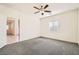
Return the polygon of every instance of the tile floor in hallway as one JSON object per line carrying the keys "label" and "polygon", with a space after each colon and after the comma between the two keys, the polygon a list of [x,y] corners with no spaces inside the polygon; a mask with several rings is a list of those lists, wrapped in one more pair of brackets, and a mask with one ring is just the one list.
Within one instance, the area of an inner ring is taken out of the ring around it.
{"label": "tile floor in hallway", "polygon": [[79,55],[79,46],[75,44],[64,42],[51,39],[43,38],[35,38],[37,39],[33,39],[24,41],[17,43],[9,44],[0,49],[0,55]]}

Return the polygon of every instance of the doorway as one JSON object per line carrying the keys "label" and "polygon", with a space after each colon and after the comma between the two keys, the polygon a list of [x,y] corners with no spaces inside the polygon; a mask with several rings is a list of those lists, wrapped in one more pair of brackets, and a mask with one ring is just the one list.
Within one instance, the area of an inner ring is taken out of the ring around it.
{"label": "doorway", "polygon": [[20,27],[19,29],[19,23],[17,19],[10,17],[8,17],[7,20],[7,44],[10,44],[15,43],[19,41],[20,33],[19,34],[20,30],[19,32]]}

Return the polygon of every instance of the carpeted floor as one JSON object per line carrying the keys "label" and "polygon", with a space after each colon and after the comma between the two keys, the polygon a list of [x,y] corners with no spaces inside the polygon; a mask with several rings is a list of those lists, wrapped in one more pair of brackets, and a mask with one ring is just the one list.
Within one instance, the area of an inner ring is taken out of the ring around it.
{"label": "carpeted floor", "polygon": [[7,45],[0,49],[0,55],[79,55],[79,46],[78,45],[65,42],[54,40],[43,38],[35,38],[37,39],[33,39],[24,41],[17,43]]}

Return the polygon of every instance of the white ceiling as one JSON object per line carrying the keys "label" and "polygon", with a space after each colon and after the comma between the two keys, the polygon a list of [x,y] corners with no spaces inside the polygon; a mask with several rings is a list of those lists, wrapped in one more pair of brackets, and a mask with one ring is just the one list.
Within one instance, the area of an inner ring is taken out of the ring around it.
{"label": "white ceiling", "polygon": [[[40,17],[44,17],[56,14],[62,12],[67,11],[71,9],[74,9],[79,7],[79,4],[77,3],[51,3],[49,4],[48,2],[49,7],[47,9],[52,11],[52,13],[50,14],[46,14],[43,16],[39,13],[34,15],[38,15]],[[45,4],[37,3],[4,3],[0,4],[2,5],[12,8],[16,9],[21,12],[28,14],[32,14],[37,11],[37,10],[32,7],[35,6],[36,6],[40,8],[41,5],[46,5],[46,2]]]}

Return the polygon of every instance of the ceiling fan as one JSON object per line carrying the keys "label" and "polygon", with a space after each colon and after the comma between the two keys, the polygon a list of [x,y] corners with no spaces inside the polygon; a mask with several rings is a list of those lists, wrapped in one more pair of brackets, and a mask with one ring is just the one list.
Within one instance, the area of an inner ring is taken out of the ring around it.
{"label": "ceiling fan", "polygon": [[45,11],[47,13],[51,13],[51,11],[50,10],[46,10],[48,6],[49,7],[50,6],[47,4],[44,6],[40,5],[42,6],[39,8],[35,6],[32,7],[38,10],[38,11],[33,14],[36,14],[41,12],[41,15],[44,15]]}

